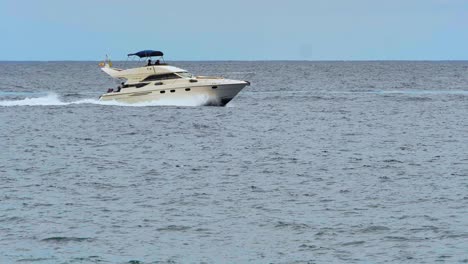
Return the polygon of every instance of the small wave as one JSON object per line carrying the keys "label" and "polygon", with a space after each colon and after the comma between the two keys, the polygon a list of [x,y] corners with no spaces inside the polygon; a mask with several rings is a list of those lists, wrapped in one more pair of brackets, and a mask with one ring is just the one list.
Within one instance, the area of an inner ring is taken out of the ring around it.
{"label": "small wave", "polygon": [[50,258],[42,258],[38,257],[40,258],[29,258],[19,259],[15,262],[22,262],[20,263],[27,262],[41,262],[43,263],[48,261],[52,261],[54,259]]}
{"label": "small wave", "polygon": [[179,225],[170,225],[168,226],[156,229],[158,231],[185,231],[191,228],[191,227]]}
{"label": "small wave", "polygon": [[143,262],[138,260],[132,260],[128,261],[128,264],[143,264]]}
{"label": "small wave", "polygon": [[383,226],[370,226],[368,227],[367,227],[363,229],[362,230],[363,233],[369,233],[378,232],[389,231],[390,229],[390,228]]}
{"label": "small wave", "polygon": [[383,160],[383,162],[388,163],[402,163],[404,162],[394,159],[385,159],[387,160]]}
{"label": "small wave", "polygon": [[79,242],[90,241],[94,240],[92,238],[74,237],[50,237],[48,238],[43,239],[40,241],[49,242],[63,243],[68,242]]}
{"label": "small wave", "polygon": [[468,95],[468,91],[464,90],[374,90],[368,91],[370,90],[366,91],[330,91],[330,93],[354,94],[394,94],[399,95],[397,94],[408,95]]}
{"label": "small wave", "polygon": [[43,96],[47,94],[43,92],[24,92],[6,91],[0,91],[0,97],[20,97],[37,96]]}
{"label": "small wave", "polygon": [[341,243],[342,246],[352,246],[361,245],[365,243],[365,241],[353,241],[349,242]]}
{"label": "small wave", "polygon": [[208,96],[203,95],[195,96],[189,98],[183,99],[173,99],[165,98],[155,101],[146,102],[138,103],[126,103],[115,101],[99,101],[98,99],[94,99],[90,98],[67,102],[61,100],[57,94],[52,93],[42,97],[28,98],[17,100],[0,100],[0,106],[61,106],[83,104],[108,105],[109,106],[130,106],[134,107],[155,106],[191,106],[214,105],[219,105],[219,101],[215,98]]}
{"label": "small wave", "polygon": [[401,236],[385,236],[384,239],[385,239],[393,241],[408,241],[409,239],[405,237]]}
{"label": "small wave", "polygon": [[275,226],[275,228],[291,228],[294,230],[299,230],[311,228],[307,224],[291,222],[287,222],[279,221]]}
{"label": "small wave", "polygon": [[375,91],[375,93],[388,94],[398,94],[417,95],[468,95],[468,91],[462,90],[390,90],[386,91],[384,90],[382,91]]}
{"label": "small wave", "polygon": [[255,74],[255,72],[249,72],[239,71],[235,71],[233,72],[226,72],[226,74]]}

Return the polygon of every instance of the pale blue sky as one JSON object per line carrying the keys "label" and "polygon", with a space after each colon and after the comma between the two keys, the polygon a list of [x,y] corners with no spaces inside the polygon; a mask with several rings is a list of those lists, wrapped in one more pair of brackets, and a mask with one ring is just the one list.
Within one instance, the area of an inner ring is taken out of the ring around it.
{"label": "pale blue sky", "polygon": [[107,52],[115,60],[124,59],[127,53],[145,49],[164,50],[166,60],[468,60],[468,0],[291,0],[287,1],[267,0],[200,0],[194,1],[120,0],[0,0],[0,60],[101,60]]}

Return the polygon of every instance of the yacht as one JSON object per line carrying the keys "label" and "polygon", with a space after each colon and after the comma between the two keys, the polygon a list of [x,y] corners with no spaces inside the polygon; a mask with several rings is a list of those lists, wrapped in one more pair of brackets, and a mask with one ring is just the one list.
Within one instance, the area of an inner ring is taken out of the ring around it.
{"label": "yacht", "polygon": [[[183,69],[166,64],[163,57],[163,52],[151,50],[145,50],[127,55],[130,57],[135,56],[145,60],[145,65],[137,68],[123,69],[113,68],[111,62],[107,59],[99,65],[103,71],[112,77],[121,80],[121,84],[115,89],[108,89],[107,93],[101,95],[99,100],[104,101],[114,101],[132,104],[133,103],[142,103],[156,101],[170,100],[170,102],[177,102],[177,100],[192,99],[195,97],[205,98],[201,101],[203,105],[217,105],[224,106],[234,98],[242,89],[251,83],[246,81],[227,79],[222,77],[206,76],[195,76]],[[158,57],[156,61],[152,61],[152,57]]]}

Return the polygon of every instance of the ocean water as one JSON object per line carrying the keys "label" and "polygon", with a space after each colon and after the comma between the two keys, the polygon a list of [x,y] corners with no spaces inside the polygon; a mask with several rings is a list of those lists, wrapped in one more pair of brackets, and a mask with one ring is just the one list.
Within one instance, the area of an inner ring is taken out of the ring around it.
{"label": "ocean water", "polygon": [[133,106],[97,102],[98,95],[117,84],[98,69],[97,62],[1,62],[0,67],[0,263],[443,263],[467,263],[468,256],[468,62],[177,62],[173,64],[200,75],[218,75],[251,81],[252,85],[243,90],[227,107],[202,107],[199,100]]}

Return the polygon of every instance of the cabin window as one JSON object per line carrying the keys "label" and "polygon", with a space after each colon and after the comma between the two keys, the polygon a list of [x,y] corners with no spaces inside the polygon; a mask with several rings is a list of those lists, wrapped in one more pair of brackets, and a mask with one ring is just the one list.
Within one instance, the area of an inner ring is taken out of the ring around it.
{"label": "cabin window", "polygon": [[135,86],[136,88],[140,88],[145,86],[149,83],[139,83],[141,84],[136,84]]}
{"label": "cabin window", "polygon": [[153,84],[155,85],[163,85],[163,82],[157,82],[155,83]]}
{"label": "cabin window", "polygon": [[185,72],[179,72],[176,74],[184,78],[189,78],[187,79],[193,78],[193,75],[191,73]]}
{"label": "cabin window", "polygon": [[176,91],[174,90],[170,90],[171,93],[174,93]]}
{"label": "cabin window", "polygon": [[185,91],[190,91],[191,89],[190,88],[186,88]]}
{"label": "cabin window", "polygon": [[212,89],[217,89],[219,87],[215,86],[212,86]]}
{"label": "cabin window", "polygon": [[149,84],[147,81],[146,83],[142,83],[130,84],[123,85],[122,88],[128,88],[132,87],[139,88],[143,87]]}
{"label": "cabin window", "polygon": [[164,94],[166,92],[163,90],[159,92],[162,94]]}
{"label": "cabin window", "polygon": [[181,77],[173,73],[169,73],[165,74],[151,75],[144,79],[143,81],[151,81],[164,80],[173,79],[177,79],[181,78]]}

